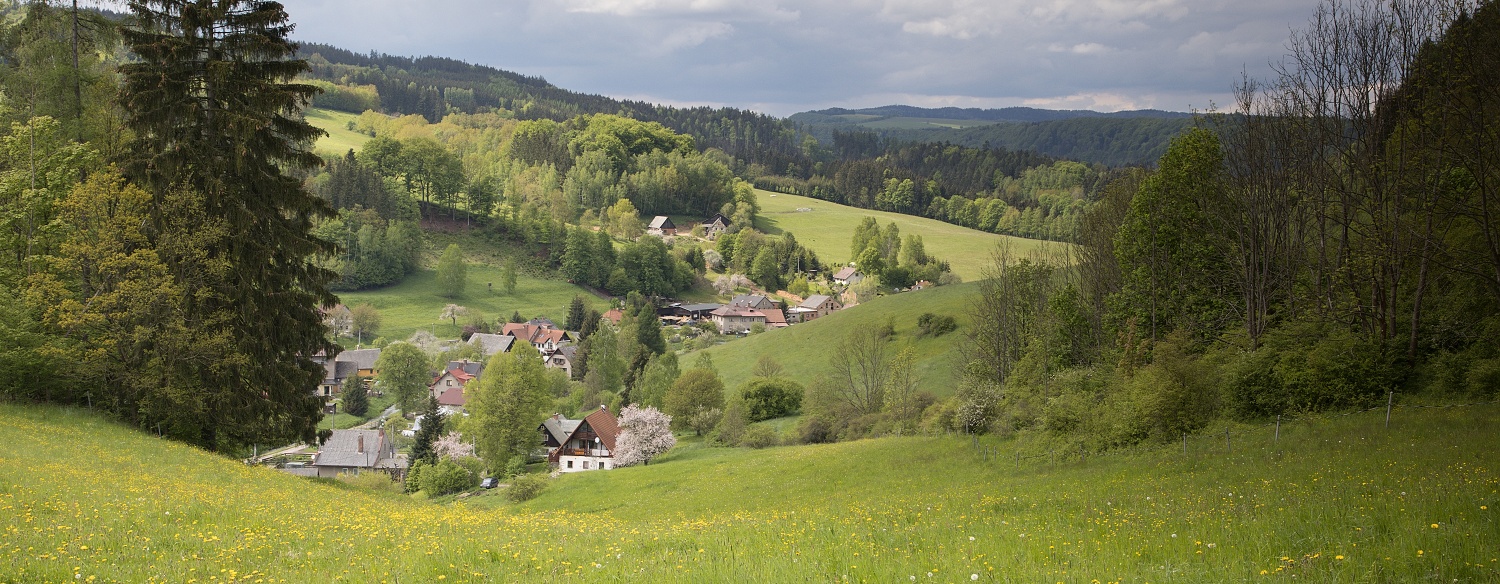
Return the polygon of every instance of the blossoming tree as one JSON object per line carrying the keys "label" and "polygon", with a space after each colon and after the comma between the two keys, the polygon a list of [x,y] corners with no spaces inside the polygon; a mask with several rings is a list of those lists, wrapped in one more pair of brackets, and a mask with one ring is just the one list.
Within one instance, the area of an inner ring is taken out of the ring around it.
{"label": "blossoming tree", "polygon": [[671,417],[652,407],[638,407],[633,405],[625,407],[621,412],[618,421],[621,431],[618,437],[614,454],[616,466],[622,467],[638,464],[648,464],[649,460],[671,449],[677,443],[670,429]]}

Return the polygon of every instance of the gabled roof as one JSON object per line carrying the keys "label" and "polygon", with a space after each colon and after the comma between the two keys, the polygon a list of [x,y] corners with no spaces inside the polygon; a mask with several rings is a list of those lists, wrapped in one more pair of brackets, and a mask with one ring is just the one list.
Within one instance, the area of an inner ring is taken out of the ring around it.
{"label": "gabled roof", "polygon": [[831,300],[831,297],[826,295],[811,295],[798,306],[802,308],[815,309],[820,307]]}
{"label": "gabled roof", "polygon": [[843,268],[836,272],[833,277],[836,280],[846,280],[858,274],[857,268],[852,266]]}
{"label": "gabled roof", "polygon": [[336,356],[336,360],[342,362],[348,362],[356,364],[358,369],[367,370],[373,370],[376,362],[382,350],[378,349],[368,349],[346,350],[341,352]]}
{"label": "gabled roof", "polygon": [[558,415],[548,417],[544,420],[541,426],[558,444],[565,444],[570,435],[575,431],[582,422],[582,420],[571,420]]}
{"label": "gabled roof", "polygon": [[729,317],[749,317],[751,318],[758,317],[763,319],[767,317],[762,311],[741,306],[723,306],[710,313],[712,316]]}
{"label": "gabled roof", "polygon": [[440,406],[454,406],[461,407],[466,404],[466,399],[464,391],[464,384],[444,390],[437,398],[437,401]]}
{"label": "gabled roof", "polygon": [[782,310],[778,309],[768,309],[759,311],[766,316],[766,325],[773,327],[783,327],[788,326],[785,316]]}
{"label": "gabled roof", "polygon": [[619,325],[623,317],[623,311],[614,307],[601,315],[615,325]]}
{"label": "gabled roof", "polygon": [[537,317],[526,322],[525,324],[544,327],[545,328],[554,329],[558,328],[553,321],[546,317]]}
{"label": "gabled roof", "polygon": [[503,330],[503,334],[526,340],[534,345],[540,345],[546,342],[558,343],[571,340],[571,335],[566,331],[525,323],[507,323]]}
{"label": "gabled roof", "polygon": [[509,352],[516,338],[510,335],[483,333],[475,333],[470,338],[468,343],[479,347],[481,351],[486,357],[497,353],[504,353]]}
{"label": "gabled roof", "polygon": [[766,295],[738,295],[733,298],[730,304],[734,306],[739,306],[757,308],[767,305],[771,305],[775,304]]}
{"label": "gabled roof", "polygon": [[727,228],[732,223],[729,219],[720,213],[715,214],[703,223],[706,225],[711,225],[718,223]]}
{"label": "gabled roof", "polygon": [[450,361],[445,365],[445,370],[451,371],[457,369],[471,377],[476,377],[480,375],[484,368],[484,363],[480,362],[472,361],[466,359],[458,361]]}
{"label": "gabled roof", "polygon": [[655,216],[652,220],[648,227],[650,229],[659,229],[676,228],[669,216]]}
{"label": "gabled roof", "polygon": [[383,456],[386,448],[383,430],[334,430],[332,435],[322,446],[312,462],[313,466],[323,466],[369,468],[374,468]]}
{"label": "gabled roof", "polygon": [[[603,405],[598,409],[583,419],[581,424],[567,437],[570,439],[581,430],[590,429],[598,436],[605,449],[614,452],[616,441],[619,431],[617,419]],[[561,442],[566,445],[567,440]]]}

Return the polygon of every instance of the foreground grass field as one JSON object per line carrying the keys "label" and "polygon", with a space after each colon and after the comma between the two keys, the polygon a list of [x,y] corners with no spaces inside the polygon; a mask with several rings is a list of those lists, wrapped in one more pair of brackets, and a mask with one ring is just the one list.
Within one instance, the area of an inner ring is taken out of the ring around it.
{"label": "foreground grass field", "polygon": [[757,222],[758,229],[773,234],[792,232],[798,241],[816,252],[823,262],[840,265],[850,260],[850,247],[855,227],[867,216],[874,216],[882,226],[894,221],[903,235],[921,234],[927,253],[950,262],[952,270],[966,281],[979,280],[983,268],[991,263],[991,254],[999,242],[1008,242],[1015,257],[1025,257],[1034,252],[1049,254],[1062,254],[1064,244],[998,235],[916,216],[857,208],[806,197],[757,190],[757,198],[762,210]]}
{"label": "foreground grass field", "polygon": [[[895,325],[897,343],[890,351],[891,357],[909,342],[914,352],[916,373],[921,389],[942,397],[954,393],[953,348],[962,341],[970,323],[969,304],[979,290],[976,282],[879,297],[873,301],[843,310],[813,321],[738,339],[701,351],[710,354],[729,392],[735,391],[739,385],[752,377],[752,369],[761,355],[770,355],[783,365],[788,376],[805,383],[818,375],[831,373],[828,356],[853,330]],[[916,318],[926,312],[955,317],[959,329],[938,337],[917,337]],[[680,357],[684,367],[692,366],[696,358],[697,352]]]}
{"label": "foreground grass field", "polygon": [[1500,413],[1494,406],[1445,410],[1399,410],[1392,429],[1381,429],[1379,412],[1283,426],[1280,440],[1241,444],[1232,455],[1198,450],[1186,457],[1174,445],[1135,455],[1116,455],[1056,466],[1012,465],[1005,441],[985,442],[999,454],[984,462],[963,437],[906,437],[760,451],[682,447],[648,466],[561,477],[533,502],[509,506],[495,491],[443,505],[284,475],[165,442],[71,409],[0,406],[0,582],[471,582],[572,580],[666,582],[930,581],[935,582],[1493,582],[1500,578],[1500,455],[1494,447]]}

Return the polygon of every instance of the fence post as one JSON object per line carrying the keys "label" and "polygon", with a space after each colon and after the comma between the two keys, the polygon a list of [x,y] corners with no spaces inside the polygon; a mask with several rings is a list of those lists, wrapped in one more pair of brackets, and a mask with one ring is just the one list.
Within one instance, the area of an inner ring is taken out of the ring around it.
{"label": "fence post", "polygon": [[1389,394],[1387,411],[1386,413],[1385,428],[1388,429],[1393,405],[1394,394],[1394,390],[1391,390]]}
{"label": "fence post", "polygon": [[1230,443],[1230,429],[1226,427],[1226,453],[1232,453],[1232,449]]}
{"label": "fence post", "polygon": [[1275,434],[1274,441],[1279,442],[1279,429],[1281,422],[1282,416],[1278,415],[1276,422]]}
{"label": "fence post", "polygon": [[1020,460],[1021,458],[1019,449],[1017,449],[1015,453],[1016,454],[1015,459],[1016,468],[1019,469],[1020,465]]}

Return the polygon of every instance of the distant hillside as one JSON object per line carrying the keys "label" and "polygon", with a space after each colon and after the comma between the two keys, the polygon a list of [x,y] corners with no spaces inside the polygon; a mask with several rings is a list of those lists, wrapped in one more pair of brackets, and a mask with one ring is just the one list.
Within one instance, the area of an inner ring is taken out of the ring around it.
{"label": "distant hillside", "polygon": [[1010,150],[1034,152],[1056,158],[1116,166],[1151,164],[1163,154],[1169,139],[1194,124],[1192,114],[1154,110],[1139,110],[1105,113],[1086,110],[1047,110],[1023,107],[992,109],[960,108],[924,108],[897,105],[853,110],[836,108],[795,114],[788,119],[799,123],[819,140],[834,140],[835,132],[866,131],[890,140],[913,142],[944,142],[975,148],[999,147]]}

